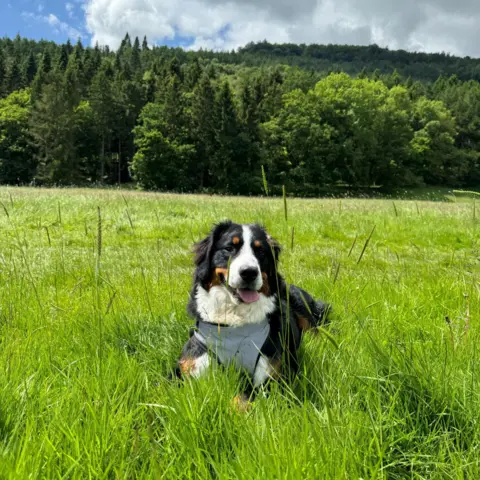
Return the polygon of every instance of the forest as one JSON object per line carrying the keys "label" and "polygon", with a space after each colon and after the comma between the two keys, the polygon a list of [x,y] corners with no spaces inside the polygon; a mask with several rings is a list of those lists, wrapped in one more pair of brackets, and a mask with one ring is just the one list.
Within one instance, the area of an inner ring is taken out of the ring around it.
{"label": "forest", "polygon": [[0,39],[0,183],[11,185],[106,185],[133,184],[139,188],[164,191],[256,195],[268,190],[275,194],[285,188],[292,194],[311,197],[334,187],[412,187],[428,185],[471,188],[480,185],[480,60],[447,55],[392,51],[375,46],[307,45],[253,43],[232,52],[193,51],[152,45],[126,34],[117,51],[102,46],[86,47],[79,40],[76,44],[29,40],[21,37]]}

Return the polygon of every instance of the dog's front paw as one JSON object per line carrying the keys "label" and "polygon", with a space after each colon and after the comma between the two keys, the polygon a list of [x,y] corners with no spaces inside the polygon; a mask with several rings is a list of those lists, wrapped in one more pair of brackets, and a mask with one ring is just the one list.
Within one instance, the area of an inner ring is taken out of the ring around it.
{"label": "dog's front paw", "polygon": [[238,394],[232,399],[231,404],[232,407],[236,412],[241,413],[245,413],[251,410],[253,406],[253,405],[250,401],[249,397],[245,394]]}

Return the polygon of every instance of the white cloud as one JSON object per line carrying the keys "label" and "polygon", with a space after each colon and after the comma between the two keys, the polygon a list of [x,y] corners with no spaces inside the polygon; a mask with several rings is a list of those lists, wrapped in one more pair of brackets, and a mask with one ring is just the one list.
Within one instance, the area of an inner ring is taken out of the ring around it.
{"label": "white cloud", "polygon": [[69,2],[68,2],[65,4],[65,8],[70,19],[71,17],[71,19],[75,18],[75,5]]}
{"label": "white cloud", "polygon": [[37,6],[37,10],[39,13],[43,12],[44,8],[44,4],[41,2],[39,2]]}
{"label": "white cloud", "polygon": [[24,12],[20,15],[25,19],[33,20],[39,22],[48,23],[53,29],[54,33],[58,34],[62,34],[73,40],[77,40],[79,38],[84,38],[85,35],[79,30],[62,21],[55,15],[51,13],[48,15],[41,15],[30,12]]}
{"label": "white cloud", "polygon": [[406,0],[295,0],[226,0],[85,0],[86,27],[92,35],[92,41],[117,47],[127,31],[133,37],[147,35],[150,41],[155,42],[182,37],[191,39],[190,48],[207,47],[217,49],[237,48],[251,41],[267,40],[273,42],[365,44],[375,43],[392,48],[414,49],[428,51],[446,51],[458,54],[480,56],[480,44],[477,40],[477,26],[480,22],[480,0]]}

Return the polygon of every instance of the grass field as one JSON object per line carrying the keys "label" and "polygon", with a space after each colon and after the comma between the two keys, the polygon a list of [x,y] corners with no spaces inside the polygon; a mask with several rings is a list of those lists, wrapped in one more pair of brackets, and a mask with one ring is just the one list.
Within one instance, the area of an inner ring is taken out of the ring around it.
{"label": "grass field", "polygon": [[[115,191],[0,189],[0,478],[188,478],[249,479],[346,478],[480,478],[480,370],[478,366],[480,249],[478,215],[472,201],[459,203],[376,200],[288,200],[287,222],[282,199],[260,199],[162,195]],[[303,348],[302,373],[290,389],[274,388],[269,398],[259,398],[249,414],[238,414],[229,407],[237,387],[235,372],[213,372],[207,378],[178,387],[165,379],[187,337],[191,321],[185,313],[192,271],[191,244],[205,235],[212,223],[228,217],[240,222],[261,221],[284,246],[281,269],[286,278],[334,305],[335,315],[328,335],[307,336]],[[102,236],[98,241],[99,206]]]}

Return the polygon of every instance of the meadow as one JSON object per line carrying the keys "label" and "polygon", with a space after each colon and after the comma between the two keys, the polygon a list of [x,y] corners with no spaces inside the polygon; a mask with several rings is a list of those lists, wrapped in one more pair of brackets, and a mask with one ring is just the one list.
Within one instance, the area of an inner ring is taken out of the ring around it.
{"label": "meadow", "polygon": [[[0,479],[49,478],[202,478],[234,479],[403,478],[480,478],[479,369],[478,365],[480,244],[478,239],[480,214],[472,201],[442,201],[331,199],[315,200],[287,199],[287,215],[283,198],[245,198],[175,195],[108,190],[1,188],[0,201]],[[246,415],[232,410],[230,401],[237,392],[237,377],[234,371],[215,371],[199,381],[179,385],[167,379],[192,325],[185,311],[193,272],[191,244],[205,236],[214,222],[227,218],[240,222],[261,221],[282,244],[281,271],[287,279],[335,306],[332,323],[317,335],[308,334],[303,345],[301,373],[292,386],[273,386],[270,396],[260,396]]]}

